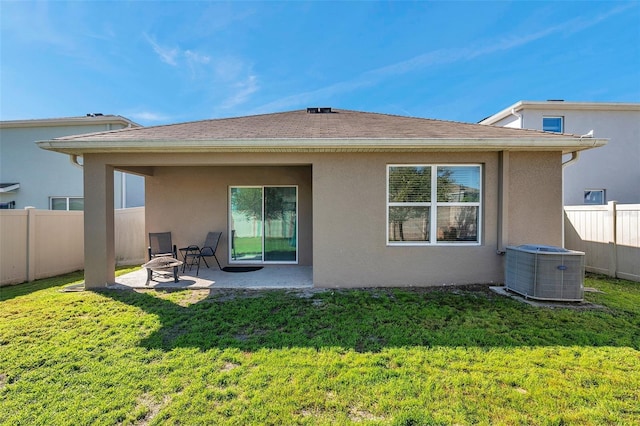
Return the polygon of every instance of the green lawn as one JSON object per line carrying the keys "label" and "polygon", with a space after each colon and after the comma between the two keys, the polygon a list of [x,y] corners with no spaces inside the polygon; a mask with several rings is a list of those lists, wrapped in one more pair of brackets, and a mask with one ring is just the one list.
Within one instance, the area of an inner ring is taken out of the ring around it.
{"label": "green lawn", "polygon": [[587,293],[587,299],[606,308],[581,310],[536,308],[492,294],[483,287],[430,290],[395,289],[330,291],[307,294],[279,291],[187,291],[165,292],[146,291],[60,292],[63,287],[82,280],[80,273],[0,289],[0,424],[12,425],[293,424],[388,424],[392,425],[451,424],[561,425],[640,424],[640,284],[597,277],[588,278],[584,286],[597,288],[605,293]]}

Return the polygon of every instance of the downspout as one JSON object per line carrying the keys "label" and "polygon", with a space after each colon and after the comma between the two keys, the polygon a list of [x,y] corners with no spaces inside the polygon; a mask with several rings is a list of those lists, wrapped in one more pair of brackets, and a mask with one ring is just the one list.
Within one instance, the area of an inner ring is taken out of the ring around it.
{"label": "downspout", "polygon": [[516,112],[515,108],[512,108],[511,113],[513,115],[517,117],[520,121],[520,128],[524,128],[523,117],[522,115]]}
{"label": "downspout", "polygon": [[508,189],[509,185],[509,151],[501,151],[499,154],[498,169],[498,191],[497,226],[497,248],[496,253],[503,256],[506,252],[506,246],[508,243],[508,205],[509,193]]}
{"label": "downspout", "polygon": [[562,247],[565,248],[565,221],[564,198],[564,171],[565,167],[571,165],[575,163],[579,160],[579,151],[572,151],[570,159],[562,163],[562,176],[563,180],[562,185],[562,195],[561,193],[562,201],[562,225],[561,229],[562,235]]}
{"label": "downspout", "polygon": [[562,163],[562,166],[563,168],[572,164],[573,164],[578,161],[579,157],[579,151],[575,151],[571,152],[571,159],[568,160]]}

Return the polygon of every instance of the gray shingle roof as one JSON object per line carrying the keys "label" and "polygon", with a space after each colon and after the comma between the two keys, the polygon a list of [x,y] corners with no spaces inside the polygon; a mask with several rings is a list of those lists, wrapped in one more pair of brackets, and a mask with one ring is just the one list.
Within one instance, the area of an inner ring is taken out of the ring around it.
{"label": "gray shingle roof", "polygon": [[253,139],[438,139],[557,138],[563,135],[532,130],[515,129],[457,122],[343,110],[334,110],[330,113],[308,113],[305,109],[295,111],[233,118],[215,119],[159,126],[123,129],[86,135],[77,135],[58,138],[58,140],[109,141],[163,141],[172,140],[179,141]]}
{"label": "gray shingle roof", "polygon": [[566,153],[587,149],[606,144],[605,139],[583,139],[573,135],[419,118],[343,110],[335,110],[330,113],[309,113],[305,110],[233,118],[215,119],[160,126],[124,129],[90,134],[69,136],[38,142],[38,146],[44,149],[80,156],[86,153],[131,153],[256,152],[404,152],[451,151],[551,150]]}

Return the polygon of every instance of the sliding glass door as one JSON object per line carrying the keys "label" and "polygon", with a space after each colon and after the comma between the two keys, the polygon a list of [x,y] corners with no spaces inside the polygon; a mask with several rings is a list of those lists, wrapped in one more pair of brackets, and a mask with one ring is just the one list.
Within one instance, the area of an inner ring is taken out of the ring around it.
{"label": "sliding glass door", "polygon": [[248,187],[230,187],[230,234],[231,238],[230,257],[232,263],[297,263],[298,256],[297,249],[297,186],[256,186]]}

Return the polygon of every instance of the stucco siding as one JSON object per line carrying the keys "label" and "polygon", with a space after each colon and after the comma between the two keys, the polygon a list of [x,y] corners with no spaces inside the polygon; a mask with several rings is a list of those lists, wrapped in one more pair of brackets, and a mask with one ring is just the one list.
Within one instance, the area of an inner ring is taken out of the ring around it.
{"label": "stucco siding", "polygon": [[[46,210],[50,208],[50,197],[83,197],[83,169],[72,164],[68,156],[41,149],[36,145],[36,141],[77,134],[123,128],[124,124],[99,124],[35,127],[0,127],[0,181],[8,183],[20,183],[20,188],[14,192],[0,194],[0,202],[16,201],[15,209],[22,209],[27,206]],[[122,184],[116,186],[116,207],[123,207],[122,199],[128,195],[121,192]],[[135,195],[135,190],[142,191],[142,185],[130,187],[129,199]],[[142,178],[130,174],[129,179],[139,184]],[[121,182],[123,178],[118,172],[115,179]],[[132,202],[127,206],[139,206],[144,204]]]}
{"label": "stucco siding", "polygon": [[311,166],[239,166],[235,167],[223,166],[211,166],[181,167],[156,167],[153,176],[146,178],[146,233],[171,231],[173,242],[180,248],[191,244],[202,245],[208,231],[221,231],[222,235],[216,255],[224,266],[229,263],[229,242],[228,227],[229,205],[229,186],[276,185],[298,185],[298,217],[299,265],[312,265],[312,247]]}
{"label": "stucco siding", "polygon": [[[528,243],[558,245],[562,243],[562,168],[560,152],[510,152],[507,176],[501,173],[499,152],[435,152],[431,153],[351,153],[171,154],[118,154],[87,156],[89,170],[99,168],[88,176],[104,174],[99,169],[135,164],[150,167],[146,182],[146,233],[171,231],[176,245],[202,244],[208,231],[223,231],[217,256],[223,265],[229,263],[228,244],[229,186],[256,185],[298,185],[299,265],[313,265],[314,287],[429,286],[457,283],[499,283],[503,281],[504,257],[496,253],[501,242],[510,245]],[[479,245],[435,246],[389,246],[386,240],[386,176],[388,164],[479,164],[483,165],[481,217],[481,240]],[[499,188],[504,177],[506,186],[506,241],[499,241]],[[102,196],[95,201],[109,205]],[[88,250],[86,256],[95,257],[94,251]]]}
{"label": "stucco siding", "polygon": [[528,152],[512,152],[510,156],[510,172],[508,196],[509,215],[508,232],[510,245],[531,244],[562,245],[562,222],[563,218],[562,203],[562,174],[561,157],[559,153],[547,152],[534,153]]}
{"label": "stucco siding", "polygon": [[[559,108],[550,104],[544,108],[537,106],[531,108],[526,105],[524,109],[519,111],[522,116],[522,128],[541,130],[544,116],[563,117],[565,133],[583,135],[593,130],[595,138],[606,138],[610,140],[606,146],[581,152],[578,161],[564,169],[564,205],[584,205],[584,191],[592,189],[606,189],[606,201],[617,201],[621,203],[640,203],[640,120],[640,112],[637,107],[629,106],[627,111],[619,108],[607,110],[605,105],[600,108],[582,109],[572,109],[571,105]],[[497,126],[514,127],[509,122],[509,117],[495,122]]]}
{"label": "stucco siding", "polygon": [[[502,278],[502,257],[496,254],[497,240],[497,173],[498,155],[494,153],[434,153],[430,154],[358,154],[321,156],[314,163],[314,286],[321,287],[416,286],[424,286],[454,283],[500,282]],[[482,242],[480,246],[388,246],[386,239],[386,164],[440,164],[444,163],[480,163],[484,165],[485,175],[485,188],[483,202]]]}

